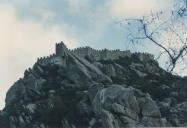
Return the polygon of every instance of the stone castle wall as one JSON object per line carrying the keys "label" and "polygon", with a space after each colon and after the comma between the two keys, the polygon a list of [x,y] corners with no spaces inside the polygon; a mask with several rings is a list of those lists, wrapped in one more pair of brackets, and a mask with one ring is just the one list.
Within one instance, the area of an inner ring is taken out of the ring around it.
{"label": "stone castle wall", "polygon": [[129,51],[112,50],[105,49],[101,50],[96,50],[89,47],[80,47],[82,48],[77,48],[70,51],[77,55],[81,57],[85,57],[88,56],[92,57],[92,59],[99,60],[106,60],[110,59],[112,60],[120,58],[118,57],[123,57],[127,56],[129,57],[131,56],[131,52]]}
{"label": "stone castle wall", "polygon": [[97,61],[98,60],[110,60],[119,59],[121,57],[131,57],[132,55],[136,56],[139,60],[143,61],[147,60],[154,59],[154,56],[150,54],[144,53],[132,53],[128,50],[124,51],[120,51],[119,49],[115,50],[110,50],[106,49],[100,50],[96,50],[90,47],[84,47],[76,48],[72,50],[68,49],[64,43],[62,42],[56,44],[56,55],[59,56],[63,56],[69,52],[73,53],[78,56],[85,58],[87,56],[88,56],[92,59],[93,59]]}

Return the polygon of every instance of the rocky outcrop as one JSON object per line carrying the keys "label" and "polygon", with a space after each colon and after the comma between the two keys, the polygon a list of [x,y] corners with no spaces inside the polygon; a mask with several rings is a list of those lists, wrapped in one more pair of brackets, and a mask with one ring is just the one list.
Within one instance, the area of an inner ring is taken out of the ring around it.
{"label": "rocky outcrop", "polygon": [[134,53],[119,51],[104,50],[106,54],[102,54],[103,51],[99,51],[86,47],[73,50],[68,50],[65,45],[61,43],[56,45],[56,53],[48,57],[40,58],[38,60],[33,67],[25,71],[24,77],[17,81],[8,91],[6,97],[6,106],[0,113],[0,128],[85,128],[97,128],[101,127],[108,128],[135,127],[164,127],[179,126],[183,127],[187,126],[187,97],[186,99],[187,78],[172,75],[161,69],[151,55],[143,53]]}

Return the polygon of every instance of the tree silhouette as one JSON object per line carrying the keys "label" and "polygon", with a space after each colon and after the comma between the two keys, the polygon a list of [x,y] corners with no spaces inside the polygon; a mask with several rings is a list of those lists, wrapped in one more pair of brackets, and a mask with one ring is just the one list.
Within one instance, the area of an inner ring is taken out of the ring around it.
{"label": "tree silhouette", "polygon": [[127,29],[129,33],[127,37],[129,41],[133,44],[137,44],[142,43],[146,41],[150,42],[150,44],[154,45],[160,49],[159,54],[159,55],[155,58],[159,60],[162,57],[164,57],[166,70],[172,73],[176,73],[176,70],[186,70],[187,64],[187,0],[180,0],[175,2],[173,8],[168,12],[161,11],[159,12],[152,12],[148,15],[140,17],[142,18],[126,19],[121,22],[126,23],[127,23]]}

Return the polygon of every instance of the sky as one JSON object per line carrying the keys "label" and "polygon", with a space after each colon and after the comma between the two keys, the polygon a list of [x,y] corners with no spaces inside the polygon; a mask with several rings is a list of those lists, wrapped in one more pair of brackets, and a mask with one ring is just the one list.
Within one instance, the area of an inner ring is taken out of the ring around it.
{"label": "sky", "polygon": [[[105,48],[112,49],[119,49],[124,50],[129,49],[126,37],[127,31],[117,23],[122,19],[138,17],[150,13],[150,11],[165,10],[171,8],[171,0],[44,0],[0,0],[0,72],[0,109],[4,108],[5,102],[4,102],[7,90],[21,77],[23,77],[24,70],[32,66],[36,61],[38,57],[47,56],[50,54],[54,53],[54,47],[56,42],[64,41],[68,48],[73,48],[83,46],[90,46],[97,49],[101,49]],[[138,50],[146,52],[152,52],[153,48],[143,47],[135,48],[131,50]]]}

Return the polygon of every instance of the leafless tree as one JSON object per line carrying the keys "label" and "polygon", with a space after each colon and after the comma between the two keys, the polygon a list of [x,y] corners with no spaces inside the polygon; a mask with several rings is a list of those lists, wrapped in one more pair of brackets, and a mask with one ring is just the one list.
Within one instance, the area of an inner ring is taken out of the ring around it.
{"label": "leafless tree", "polygon": [[159,54],[156,58],[159,60],[161,57],[165,57],[165,62],[167,71],[174,73],[176,73],[175,70],[179,70],[179,68],[183,68],[183,70],[187,68],[187,16],[187,0],[180,0],[184,2],[181,6],[181,3],[176,3],[175,8],[172,10],[168,12],[161,12],[163,11],[153,13],[151,11],[150,15],[144,16],[140,18],[130,19],[126,19],[121,22],[123,22],[127,23],[127,28],[129,32],[128,37],[129,41],[134,44],[136,43],[138,44],[146,41],[150,42],[150,44],[154,45],[158,48],[160,49]]}
{"label": "leafless tree", "polygon": [[174,3],[174,8],[173,13],[176,13],[178,15],[176,16],[182,17],[187,16],[187,0],[176,0],[175,5]]}

